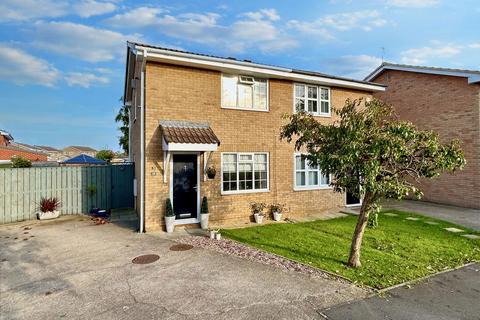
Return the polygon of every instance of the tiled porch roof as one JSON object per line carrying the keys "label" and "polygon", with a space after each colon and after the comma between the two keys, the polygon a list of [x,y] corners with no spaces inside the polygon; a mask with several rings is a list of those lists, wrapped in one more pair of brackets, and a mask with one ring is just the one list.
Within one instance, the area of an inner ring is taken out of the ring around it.
{"label": "tiled porch roof", "polygon": [[169,120],[161,120],[160,123],[162,135],[166,143],[205,144],[215,144],[220,145],[220,141],[208,124],[203,122],[192,122]]}

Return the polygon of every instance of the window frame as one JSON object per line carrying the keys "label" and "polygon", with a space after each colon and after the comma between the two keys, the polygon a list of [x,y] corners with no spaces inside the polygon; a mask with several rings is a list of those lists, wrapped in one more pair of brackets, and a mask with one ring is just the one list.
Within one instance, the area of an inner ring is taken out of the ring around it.
{"label": "window frame", "polygon": [[[329,87],[313,84],[297,82],[293,82],[293,114],[297,113],[296,106],[296,86],[299,85],[304,86],[304,111],[317,117],[331,117],[331,108],[332,110],[331,101],[331,88]],[[308,109],[308,87],[317,87],[317,112],[311,112],[307,111]],[[327,113],[321,112],[321,102],[328,102],[329,109]],[[321,99],[321,92],[322,88],[328,90],[328,100]]]}
{"label": "window frame", "polygon": [[[251,76],[255,79],[254,80],[258,78],[259,79],[265,80],[266,86],[266,109],[262,110],[263,109],[245,108],[238,107],[239,103],[238,102],[238,88],[235,89],[237,89],[236,98],[236,107],[232,107],[224,106],[223,95],[223,77],[226,76],[234,76],[238,77],[243,76],[248,76],[246,75],[237,74],[231,73],[221,73],[220,82],[220,96],[221,102],[220,104],[222,109],[237,110],[247,111],[264,112],[269,112],[269,80],[270,79],[266,78]],[[254,88],[252,88],[252,103],[255,105],[255,93]],[[253,84],[252,83],[252,87],[255,85]]]}
{"label": "window frame", "polygon": [[[220,172],[221,178],[221,195],[241,194],[250,193],[259,193],[270,192],[270,171],[269,152],[237,152],[221,152],[221,156],[220,163],[221,168]],[[223,156],[226,154],[236,154],[237,158],[236,165],[236,174],[237,190],[230,190],[224,191],[223,168]],[[241,155],[252,155],[252,185],[253,189],[249,190],[239,190],[239,186],[240,182],[239,177],[239,160]],[[267,177],[266,179],[267,185],[266,189],[254,189],[255,185],[255,155],[258,154],[266,155],[267,173]]]}
{"label": "window frame", "polygon": [[[309,185],[308,182],[308,174],[306,174],[310,171],[316,171],[314,170],[307,170],[307,168],[308,164],[306,160],[305,164],[306,168],[305,170],[297,170],[296,167],[296,157],[299,156],[307,154],[305,153],[294,153],[293,156],[293,187],[294,191],[317,190],[321,190],[332,189],[332,185],[331,187],[330,184],[321,184],[322,171],[321,171],[319,167],[317,170],[318,174],[318,178],[319,184],[317,185]],[[297,183],[296,175],[297,171],[303,171],[306,173],[305,176],[306,185],[304,186],[298,186]],[[331,180],[331,174],[329,174],[328,177],[329,179],[329,183]]]}

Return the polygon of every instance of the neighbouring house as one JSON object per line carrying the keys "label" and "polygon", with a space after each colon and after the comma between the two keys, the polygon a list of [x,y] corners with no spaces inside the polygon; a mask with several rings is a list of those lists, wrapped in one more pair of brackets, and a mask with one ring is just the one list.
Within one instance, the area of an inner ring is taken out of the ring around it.
{"label": "neighbouring house", "polygon": [[300,110],[311,112],[320,122],[331,123],[335,118],[331,107],[342,107],[346,99],[371,97],[372,93],[384,90],[384,85],[332,76],[321,73],[274,66],[247,61],[199,54],[128,42],[124,102],[130,109],[130,160],[135,162],[135,184],[136,205],[140,218],[140,232],[163,228],[166,198],[172,199],[177,225],[198,224],[199,218],[200,198],[208,196],[211,223],[218,225],[249,222],[251,218],[250,202],[283,203],[290,207],[289,216],[298,216],[337,210],[346,205],[346,195],[333,192],[329,185],[329,176],[308,165],[294,149],[294,145],[279,140],[280,127],[285,123],[282,115]]}
{"label": "neighbouring house", "polygon": [[32,146],[26,144],[15,142],[12,135],[6,131],[0,129],[0,160],[6,161],[10,161],[13,156],[19,156],[28,159],[32,161],[47,161],[47,154],[40,151],[36,149]]}
{"label": "neighbouring house", "polygon": [[90,166],[107,165],[107,162],[103,160],[98,159],[85,154],[81,154],[79,155],[74,157],[63,161],[59,163],[62,166]]}
{"label": "neighbouring house", "polygon": [[421,179],[420,185],[425,194],[423,199],[427,201],[473,208],[480,208],[480,71],[426,67],[387,63],[383,63],[364,80],[378,82],[387,85],[386,91],[374,92],[374,96],[393,105],[400,118],[415,123],[419,128],[437,131],[444,142],[455,138],[460,140],[467,163],[463,171],[458,171],[452,174],[446,173],[434,179]]}
{"label": "neighbouring house", "polygon": [[69,158],[77,156],[81,154],[83,154],[87,155],[91,157],[95,157],[97,150],[94,149],[90,147],[82,146],[69,146],[62,149],[63,153],[65,157]]}
{"label": "neighbouring house", "polygon": [[63,153],[63,151],[49,146],[43,146],[35,145],[34,147],[41,151],[45,153],[47,153],[49,162],[50,161],[62,161],[67,159],[67,158]]}

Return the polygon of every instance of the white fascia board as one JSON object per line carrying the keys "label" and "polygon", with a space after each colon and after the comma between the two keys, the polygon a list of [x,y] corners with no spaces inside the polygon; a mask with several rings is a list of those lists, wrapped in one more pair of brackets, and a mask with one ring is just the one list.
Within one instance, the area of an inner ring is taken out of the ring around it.
{"label": "white fascia board", "polygon": [[165,151],[170,151],[168,152],[177,151],[187,151],[198,152],[213,151],[217,151],[219,145],[215,144],[208,144],[186,143],[167,143],[164,138],[163,140],[162,138],[162,149]]}
{"label": "white fascia board", "polygon": [[377,77],[381,73],[385,70],[391,70],[411,72],[418,73],[441,75],[449,76],[462,77],[467,78],[469,84],[475,83],[480,81],[480,76],[472,74],[467,72],[453,71],[440,70],[417,68],[412,67],[394,66],[383,66],[376,71],[365,79],[367,81],[371,81]]}
{"label": "white fascia board", "polygon": [[380,85],[370,84],[364,84],[346,80],[335,79],[319,76],[307,75],[291,72],[291,69],[272,67],[238,61],[225,61],[226,59],[199,57],[192,55],[185,54],[179,55],[173,55],[169,53],[157,52],[162,50],[155,51],[154,49],[145,47],[138,47],[148,49],[148,60],[173,64],[210,69],[228,73],[235,72],[241,72],[245,74],[261,77],[277,78],[328,86],[336,86],[369,91],[385,91],[385,87]]}

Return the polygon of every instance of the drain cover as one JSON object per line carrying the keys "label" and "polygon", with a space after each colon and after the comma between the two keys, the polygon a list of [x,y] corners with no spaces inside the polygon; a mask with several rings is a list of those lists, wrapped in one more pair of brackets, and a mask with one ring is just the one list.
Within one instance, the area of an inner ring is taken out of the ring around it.
{"label": "drain cover", "polygon": [[148,255],[143,255],[135,257],[132,261],[132,263],[137,264],[147,264],[152,263],[158,260],[159,258],[159,256],[155,254],[146,254]]}
{"label": "drain cover", "polygon": [[193,247],[192,245],[184,244],[177,244],[170,247],[171,252],[172,251],[186,251],[192,249]]}

